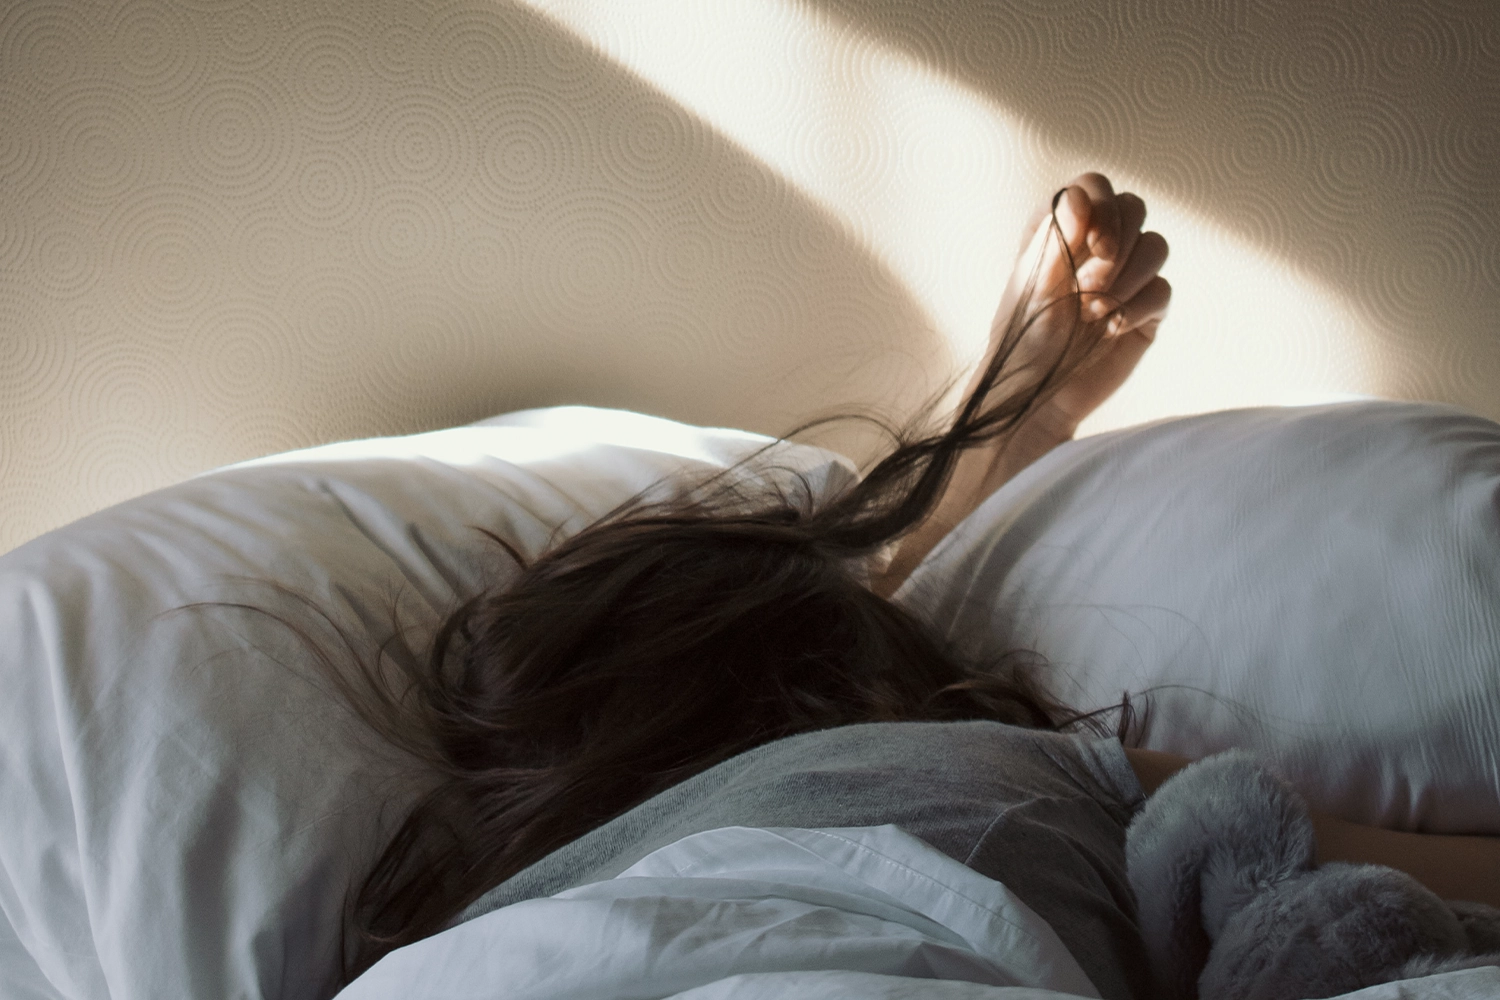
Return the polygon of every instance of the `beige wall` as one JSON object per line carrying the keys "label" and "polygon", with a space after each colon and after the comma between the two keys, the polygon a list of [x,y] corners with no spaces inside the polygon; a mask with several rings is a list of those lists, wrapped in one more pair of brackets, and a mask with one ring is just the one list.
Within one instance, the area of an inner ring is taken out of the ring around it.
{"label": "beige wall", "polygon": [[1145,195],[1174,249],[1175,312],[1133,384],[1090,424],[1092,431],[1168,414],[1356,393],[1445,400],[1500,419],[1500,127],[1500,6],[1487,2],[1195,2],[764,0],[509,2],[238,0],[0,0],[0,551],[97,508],[227,462],[322,441],[435,428],[525,406],[581,401],[774,432],[818,411],[860,405],[907,413],[979,348],[1023,217],[1045,193],[1082,168],[1100,166]]}

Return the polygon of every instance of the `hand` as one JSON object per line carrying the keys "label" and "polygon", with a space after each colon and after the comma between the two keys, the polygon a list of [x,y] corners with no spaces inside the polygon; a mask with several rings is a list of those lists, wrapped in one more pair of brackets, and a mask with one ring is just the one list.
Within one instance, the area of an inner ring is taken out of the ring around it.
{"label": "hand", "polygon": [[[998,348],[1019,305],[1025,318],[1036,317],[1012,354],[1008,367],[1049,365],[1065,349],[1076,319],[1102,324],[1102,339],[1092,357],[1073,373],[1028,421],[1059,441],[1071,438],[1080,423],[1122,385],[1151,344],[1170,303],[1171,287],[1158,273],[1168,255],[1167,241],[1158,233],[1140,231],[1146,215],[1145,203],[1133,193],[1116,194],[1106,176],[1087,172],[1071,181],[1056,203],[1057,228],[1052,225],[1054,210],[1050,204],[1037,212],[1028,223],[1022,241],[1022,249],[992,325],[991,348]],[[1035,281],[1025,301],[1021,300],[1034,273]],[[1079,299],[1073,299],[1075,266]]]}

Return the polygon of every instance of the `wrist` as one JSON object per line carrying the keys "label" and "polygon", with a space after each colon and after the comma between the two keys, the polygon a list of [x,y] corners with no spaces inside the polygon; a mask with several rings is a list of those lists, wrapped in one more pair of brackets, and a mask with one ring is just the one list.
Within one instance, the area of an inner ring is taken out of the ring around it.
{"label": "wrist", "polygon": [[1037,457],[1054,447],[1074,438],[1080,422],[1049,402],[1042,405],[1028,415],[1017,428],[1014,440],[1018,446],[1037,453]]}

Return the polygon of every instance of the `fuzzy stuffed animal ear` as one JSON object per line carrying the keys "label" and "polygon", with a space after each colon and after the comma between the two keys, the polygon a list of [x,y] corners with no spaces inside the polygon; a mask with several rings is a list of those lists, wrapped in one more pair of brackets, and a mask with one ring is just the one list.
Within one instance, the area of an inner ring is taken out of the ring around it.
{"label": "fuzzy stuffed animal ear", "polygon": [[1178,772],[1156,791],[1130,825],[1126,839],[1127,872],[1137,900],[1138,918],[1161,1000],[1193,1000],[1213,942],[1233,914],[1244,907],[1265,885],[1276,884],[1312,869],[1315,851],[1315,835],[1304,804],[1291,788],[1262,768],[1251,753],[1232,751],[1204,759]]}
{"label": "fuzzy stuffed animal ear", "polygon": [[1173,776],[1147,802],[1126,833],[1127,866],[1159,995],[1164,1000],[1288,1000],[1333,996],[1377,983],[1499,962],[1496,955],[1471,957],[1500,947],[1500,910],[1476,903],[1447,904],[1406,874],[1383,866],[1335,864],[1314,868],[1315,840],[1305,805],[1292,789],[1243,752],[1231,752],[1202,760]]}

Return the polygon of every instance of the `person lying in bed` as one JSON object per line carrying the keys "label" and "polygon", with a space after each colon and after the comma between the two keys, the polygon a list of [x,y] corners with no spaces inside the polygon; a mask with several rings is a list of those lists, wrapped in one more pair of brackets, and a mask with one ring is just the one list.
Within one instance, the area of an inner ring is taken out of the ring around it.
{"label": "person lying in bed", "polygon": [[[350,979],[390,950],[436,933],[465,915],[616,874],[651,851],[688,834],[721,827],[843,827],[894,824],[1014,891],[1049,922],[1106,998],[1142,996],[1147,979],[1124,871],[1123,831],[1140,799],[1186,761],[1122,746],[1118,735],[1046,698],[1021,654],[997,663],[961,663],[915,618],[887,598],[942,537],[1015,473],[1073,435],[1081,422],[1120,386],[1147,351],[1169,305],[1165,239],[1143,229],[1145,203],[1091,172],[1075,179],[1033,218],[994,321],[990,350],[950,424],[936,433],[910,433],[851,490],[815,509],[797,495],[745,495],[722,476],[677,501],[624,508],[525,565],[513,585],[469,601],[440,630],[429,664],[409,672],[408,695],[340,681],[345,695],[384,738],[429,760],[441,780],[409,815],[351,902],[355,948],[345,968]],[[1489,839],[1384,832],[1318,817],[1320,858],[1374,861],[1407,870],[1443,897],[1500,903],[1500,854]]]}

